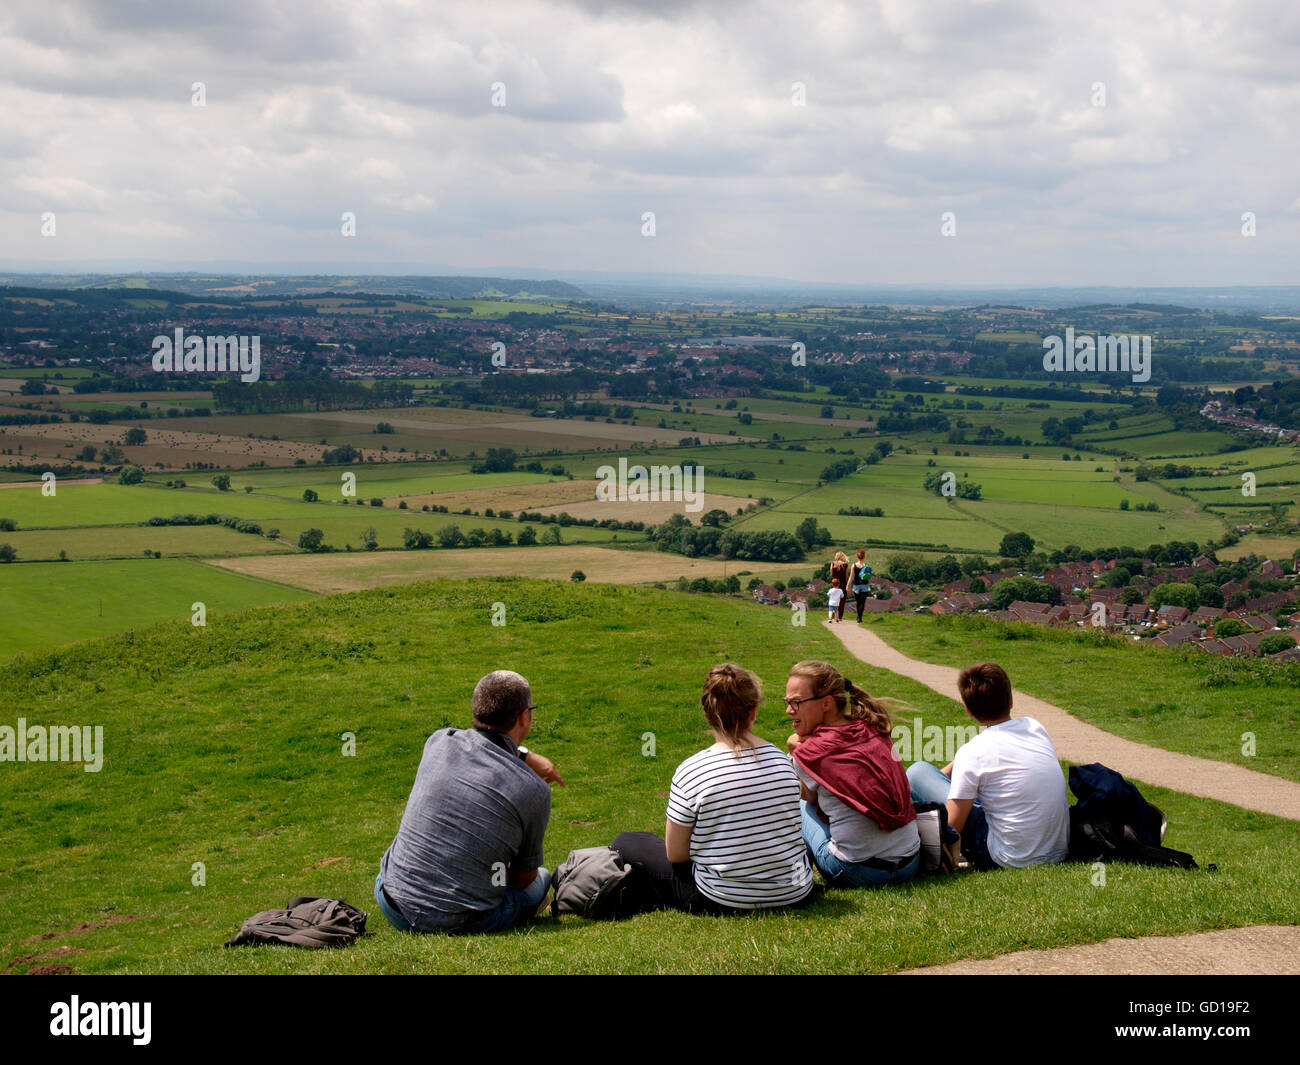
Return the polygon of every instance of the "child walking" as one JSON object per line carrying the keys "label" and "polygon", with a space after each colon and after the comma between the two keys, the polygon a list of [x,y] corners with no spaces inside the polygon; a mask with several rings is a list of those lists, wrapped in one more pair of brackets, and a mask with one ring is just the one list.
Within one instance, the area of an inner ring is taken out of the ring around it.
{"label": "child walking", "polygon": [[838,615],[841,609],[844,598],[844,592],[841,586],[840,580],[836,578],[833,583],[832,587],[828,592],[828,620],[832,623],[839,620]]}

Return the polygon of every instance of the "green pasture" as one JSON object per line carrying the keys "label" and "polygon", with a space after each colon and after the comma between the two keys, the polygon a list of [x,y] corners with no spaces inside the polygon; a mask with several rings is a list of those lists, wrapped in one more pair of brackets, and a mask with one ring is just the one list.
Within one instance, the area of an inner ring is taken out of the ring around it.
{"label": "green pasture", "polygon": [[[146,484],[125,486],[114,483],[90,484],[68,482],[57,484],[55,496],[42,496],[40,485],[0,490],[0,516],[15,519],[19,529],[80,527],[140,523],[154,516],[169,516],[180,513],[224,513],[259,521],[293,514],[312,505],[237,491],[219,492],[208,484],[211,474],[190,473],[185,476],[190,486],[184,489],[169,489]],[[233,485],[240,474],[232,474]]]}
{"label": "green pasture", "polygon": [[189,626],[193,602],[205,603],[209,626],[214,615],[267,603],[292,603],[311,597],[308,592],[244,576],[187,559],[140,559],[119,561],[9,564],[0,567],[0,653],[6,661],[18,652],[58,647],[78,641],[152,626],[165,621],[183,618]]}
{"label": "green pasture", "polygon": [[62,551],[71,560],[139,558],[147,550],[160,552],[164,557],[223,557],[284,552],[292,549],[261,536],[243,534],[219,525],[196,526],[109,526],[74,528],[43,529],[0,533],[0,541],[14,546],[20,561],[58,560]]}

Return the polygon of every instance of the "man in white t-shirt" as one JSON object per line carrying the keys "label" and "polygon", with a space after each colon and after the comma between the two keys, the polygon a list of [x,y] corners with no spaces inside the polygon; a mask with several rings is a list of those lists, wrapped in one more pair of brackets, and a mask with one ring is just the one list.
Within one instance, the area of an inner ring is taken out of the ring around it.
{"label": "man in white t-shirt", "polygon": [[1042,725],[1032,718],[1011,718],[1012,690],[1006,672],[997,664],[985,663],[963,669],[957,684],[968,713],[984,727],[981,733],[957,750],[953,762],[941,770],[925,762],[916,762],[907,770],[914,802],[946,802],[949,826],[962,832],[962,847],[978,870],[1062,862],[1068,855],[1069,819],[1065,781],[1051,740]]}

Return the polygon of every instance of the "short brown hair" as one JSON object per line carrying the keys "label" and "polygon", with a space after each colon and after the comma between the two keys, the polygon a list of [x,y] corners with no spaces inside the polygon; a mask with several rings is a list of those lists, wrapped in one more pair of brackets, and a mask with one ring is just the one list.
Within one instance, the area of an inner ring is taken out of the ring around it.
{"label": "short brown hair", "polygon": [[517,673],[509,670],[499,670],[482,677],[474,689],[472,700],[474,727],[499,731],[510,731],[524,711],[530,708],[532,703],[531,688],[527,680]]}
{"label": "short brown hair", "polygon": [[987,662],[966,667],[959,675],[958,686],[963,702],[972,716],[980,721],[995,721],[1008,715],[1012,705],[1012,688],[1008,675],[1002,667],[994,663]]}
{"label": "short brown hair", "polygon": [[756,675],[734,663],[723,663],[712,668],[709,672],[702,691],[701,702],[706,720],[711,728],[729,738],[735,747],[739,747],[741,740],[749,730],[752,718],[762,698],[761,682]]}

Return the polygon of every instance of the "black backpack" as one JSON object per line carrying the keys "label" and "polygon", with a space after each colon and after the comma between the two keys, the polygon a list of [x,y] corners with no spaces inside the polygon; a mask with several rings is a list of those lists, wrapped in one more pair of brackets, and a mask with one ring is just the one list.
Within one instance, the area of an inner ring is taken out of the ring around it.
{"label": "black backpack", "polygon": [[316,897],[298,897],[290,900],[286,909],[263,911],[244,921],[239,933],[223,945],[227,947],[246,944],[280,944],[313,948],[321,948],[349,945],[365,932],[367,914],[342,900]]}
{"label": "black backpack", "polygon": [[1069,859],[1076,861],[1122,861],[1146,865],[1198,868],[1191,854],[1164,847],[1162,843],[1167,822],[1159,810],[1142,797],[1138,789],[1118,773],[1098,763],[1069,768],[1069,786],[1079,800],[1070,809]]}

